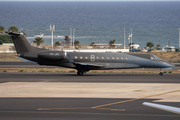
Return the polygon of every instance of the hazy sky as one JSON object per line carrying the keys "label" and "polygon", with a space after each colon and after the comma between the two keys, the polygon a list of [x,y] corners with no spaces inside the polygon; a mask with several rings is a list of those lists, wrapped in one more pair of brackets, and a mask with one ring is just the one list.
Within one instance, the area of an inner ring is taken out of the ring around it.
{"label": "hazy sky", "polygon": [[1,1],[180,1],[180,0],[0,0]]}

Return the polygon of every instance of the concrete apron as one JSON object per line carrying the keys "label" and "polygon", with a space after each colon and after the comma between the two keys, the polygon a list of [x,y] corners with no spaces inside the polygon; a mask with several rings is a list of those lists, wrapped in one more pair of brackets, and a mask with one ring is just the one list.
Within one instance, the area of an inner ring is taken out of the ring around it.
{"label": "concrete apron", "polygon": [[180,102],[180,84],[176,83],[177,84],[171,83],[81,83],[67,82],[69,83],[63,82],[48,82],[44,81],[46,82],[13,82],[1,83],[0,86],[0,96],[1,98],[8,97],[8,98],[15,97],[37,97],[39,98],[44,97],[48,98],[52,97],[57,98],[124,98],[153,99],[162,99],[154,102]]}

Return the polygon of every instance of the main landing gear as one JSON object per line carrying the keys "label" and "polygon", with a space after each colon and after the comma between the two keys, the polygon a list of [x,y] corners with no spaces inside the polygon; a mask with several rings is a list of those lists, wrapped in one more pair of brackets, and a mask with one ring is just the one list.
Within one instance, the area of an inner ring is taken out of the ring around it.
{"label": "main landing gear", "polygon": [[83,74],[86,73],[86,72],[82,70],[78,70],[77,75],[81,76],[85,75]]}
{"label": "main landing gear", "polygon": [[82,76],[84,75],[84,72],[82,70],[78,70],[77,75]]}
{"label": "main landing gear", "polygon": [[86,72],[90,71],[88,70],[84,70],[80,69],[78,70],[77,68],[78,73],[77,71],[77,75],[82,76],[85,74],[86,74]]}
{"label": "main landing gear", "polygon": [[159,74],[161,77],[163,74],[162,70]]}

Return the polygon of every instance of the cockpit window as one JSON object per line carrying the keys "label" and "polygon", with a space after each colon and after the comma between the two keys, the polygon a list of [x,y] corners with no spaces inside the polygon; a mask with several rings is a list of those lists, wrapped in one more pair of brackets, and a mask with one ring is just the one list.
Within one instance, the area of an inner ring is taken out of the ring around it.
{"label": "cockpit window", "polygon": [[150,57],[151,60],[156,59],[160,59],[156,56],[154,55]]}
{"label": "cockpit window", "polygon": [[160,59],[158,57],[154,55],[155,58],[158,59]]}

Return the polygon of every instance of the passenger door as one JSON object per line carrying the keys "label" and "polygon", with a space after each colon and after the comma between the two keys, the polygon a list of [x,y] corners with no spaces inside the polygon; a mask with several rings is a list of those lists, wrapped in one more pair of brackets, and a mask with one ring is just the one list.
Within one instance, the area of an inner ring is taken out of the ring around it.
{"label": "passenger door", "polygon": [[91,55],[90,57],[90,61],[94,62],[95,60],[95,55]]}

